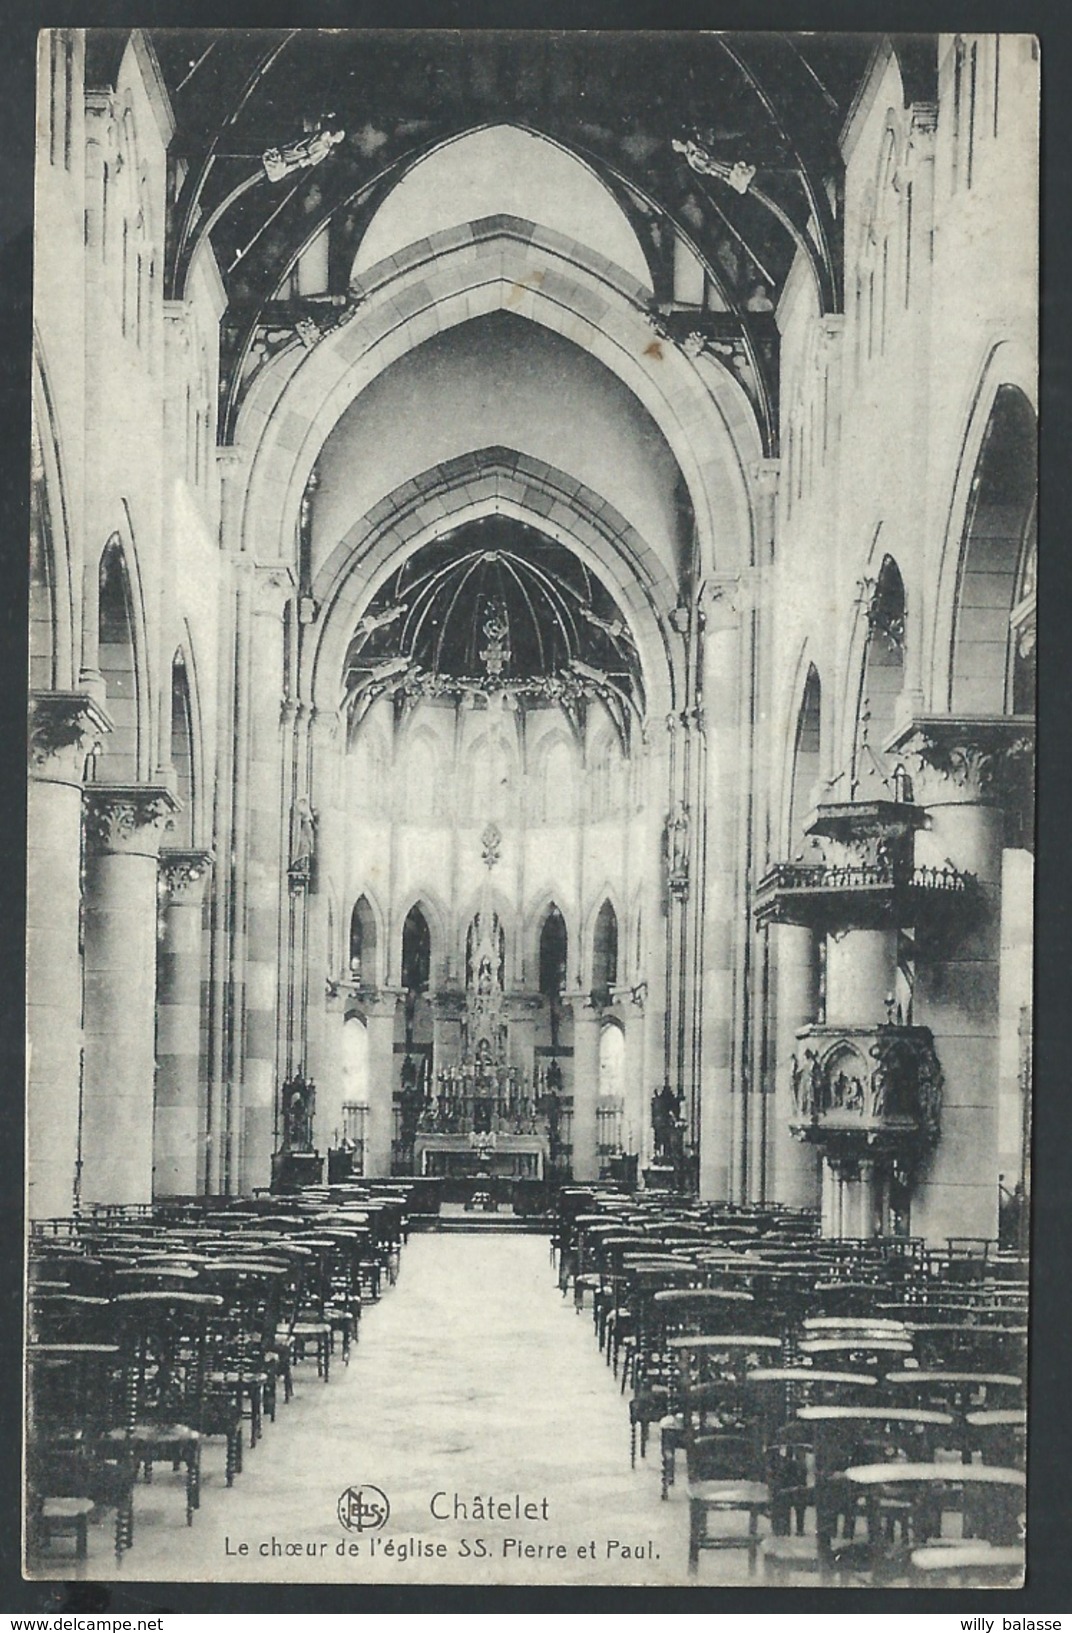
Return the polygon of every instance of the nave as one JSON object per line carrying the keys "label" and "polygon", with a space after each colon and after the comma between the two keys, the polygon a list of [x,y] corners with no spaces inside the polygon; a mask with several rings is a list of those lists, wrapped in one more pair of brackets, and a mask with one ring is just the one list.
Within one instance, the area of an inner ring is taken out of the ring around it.
{"label": "nave", "polygon": [[963,1243],[929,1251],[921,1241],[822,1241],[814,1214],[784,1209],[684,1209],[653,1193],[563,1189],[545,1229],[507,1215],[473,1220],[457,1209],[419,1216],[403,1193],[350,1196],[341,1188],[292,1202],[101,1222],[35,1236],[30,1353],[29,1509],[31,1574],[65,1572],[73,1541],[77,1573],[108,1578],[111,1529],[97,1522],[114,1508],[115,1568],[130,1578],[452,1583],[703,1584],[953,1585],[1015,1582],[1023,1571],[1025,1262]]}
{"label": "nave", "polygon": [[[523,1583],[681,1584],[685,1577],[685,1523],[679,1506],[661,1504],[655,1464],[630,1473],[627,1408],[591,1337],[591,1324],[560,1294],[545,1235],[486,1232],[414,1235],[403,1251],[398,1283],[364,1314],[349,1366],[333,1365],[327,1385],[317,1380],[311,1362],[296,1370],[296,1393],[227,1490],[222,1445],[204,1448],[201,1506],[191,1527],[181,1524],[181,1478],[161,1466],[151,1485],[136,1483],[134,1545],[117,1571],[111,1545],[110,1512],[90,1528],[88,1560],[63,1559],[63,1574],[93,1579],[198,1580],[423,1583],[496,1581]],[[447,1544],[448,1559],[368,1557],[368,1531],[358,1557],[338,1559],[336,1543],[355,1539],[340,1526],[335,1507],[345,1487],[374,1483],[388,1495],[392,1512],[382,1538]],[[438,1510],[478,1496],[547,1504],[548,1520],[434,1521],[429,1501],[448,1486]],[[501,1556],[504,1539],[567,1544],[567,1558],[545,1563]],[[656,1560],[606,1562],[606,1541],[613,1536],[629,1546],[652,1542]],[[748,1578],[743,1555],[732,1554],[704,1578],[741,1582]],[[484,1536],[494,1560],[458,1559],[459,1539]],[[271,1555],[273,1540],[302,1545],[302,1555]],[[596,1561],[577,1559],[577,1547],[596,1540]],[[310,1559],[304,1549],[327,1541],[326,1552]],[[69,1545],[57,1542],[53,1567]]]}

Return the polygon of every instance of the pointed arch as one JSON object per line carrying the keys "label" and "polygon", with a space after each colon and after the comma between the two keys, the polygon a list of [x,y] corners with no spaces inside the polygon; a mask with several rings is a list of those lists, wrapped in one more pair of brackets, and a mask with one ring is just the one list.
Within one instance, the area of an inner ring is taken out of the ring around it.
{"label": "pointed arch", "polygon": [[56,418],[39,341],[35,333],[32,361],[31,439],[31,686],[36,689],[74,689],[78,669],[71,531],[66,481]]}
{"label": "pointed arch", "polygon": [[569,932],[565,917],[555,900],[551,900],[547,905],[538,924],[536,937],[538,989],[547,998],[557,997],[565,990],[569,979]]}
{"label": "pointed arch", "polygon": [[565,728],[555,726],[540,739],[535,753],[531,776],[531,810],[534,817],[544,825],[567,825],[573,821],[577,813],[576,791],[579,762],[576,740]]}
{"label": "pointed arch", "polygon": [[354,802],[361,813],[370,817],[382,817],[387,813],[391,785],[391,755],[387,739],[379,724],[365,719],[348,733],[347,750]]}
{"label": "pointed arch", "polygon": [[619,267],[642,286],[651,286],[651,270],[631,224],[602,178],[578,156],[547,136],[507,122],[469,129],[430,149],[408,168],[369,221],[355,258],[350,278],[361,275],[415,243],[493,216],[523,219],[572,240]]}
{"label": "pointed arch", "polygon": [[1019,650],[1010,622],[1036,542],[1037,426],[1033,407],[1019,387],[1003,383],[995,393],[975,463],[971,499],[960,549],[952,640],[949,706],[956,713],[1034,712],[1033,663],[1018,662]]}
{"label": "pointed arch", "polygon": [[409,992],[424,993],[431,986],[432,944],[431,928],[419,902],[415,903],[408,912],[403,922],[401,954],[401,985]]}
{"label": "pointed arch", "polygon": [[378,987],[380,983],[379,957],[380,947],[380,921],[367,892],[363,891],[354,902],[349,919],[347,954],[347,967],[351,980],[364,987]]}
{"label": "pointed arch", "polygon": [[[661,430],[683,474],[695,517],[699,555],[704,571],[725,571],[752,558],[756,529],[746,465],[764,452],[755,417],[744,393],[721,368],[715,381],[676,349],[654,345],[643,301],[614,282],[610,273],[570,262],[560,248],[522,236],[507,219],[477,223],[463,243],[434,241],[418,248],[368,293],[357,314],[309,351],[288,349],[259,372],[242,406],[234,438],[252,453],[243,527],[278,532],[280,555],[290,550],[302,496],[321,447],[359,388],[424,339],[491,311],[507,310],[566,335],[611,369],[645,406]],[[290,427],[286,447],[278,441],[281,425]],[[592,297],[600,301],[601,319],[592,318]]]}
{"label": "pointed arch", "polygon": [[484,887],[470,895],[460,908],[457,921],[459,929],[458,946],[463,968],[470,946],[470,935],[477,916],[488,908],[497,918],[503,937],[504,981],[511,986],[521,973],[517,967],[521,955],[517,943],[517,922],[514,904],[501,890]]}
{"label": "pointed arch", "polygon": [[200,792],[200,777],[197,762],[191,689],[183,649],[179,648],[174,655],[171,666],[169,744],[169,759],[176,776],[176,792],[181,806],[174,819],[174,843],[181,848],[193,845],[198,826],[196,818]]}
{"label": "pointed arch", "polygon": [[823,765],[822,720],[822,686],[819,672],[814,663],[809,663],[800,697],[792,746],[790,772],[787,780],[788,806],[786,817],[787,841],[787,856],[796,856],[804,842],[804,826],[812,801],[812,791],[822,775]]}
{"label": "pointed arch", "polygon": [[593,922],[591,942],[591,991],[604,1003],[609,1001],[611,991],[619,982],[619,916],[608,893],[603,899],[596,912]]}
{"label": "pointed arch", "polygon": [[137,783],[145,758],[142,723],[145,712],[140,682],[134,601],[126,554],[118,535],[113,535],[103,549],[98,564],[96,649],[98,667],[104,680],[106,708],[112,720],[112,729],[105,739],[99,765],[105,780],[120,783]]}
{"label": "pointed arch", "polygon": [[[1003,339],[988,347],[962,406],[963,430],[954,467],[949,477],[948,506],[940,552],[932,568],[937,590],[933,603],[933,617],[929,619],[925,701],[928,708],[940,713],[950,709],[954,686],[954,659],[966,543],[970,530],[977,490],[974,485],[998,398],[1004,387],[1013,389],[1023,397],[1037,423],[1038,405],[1037,360],[1032,350],[1020,340]],[[1031,463],[1037,477],[1036,459]]]}
{"label": "pointed arch", "polygon": [[465,753],[463,780],[463,807],[465,819],[471,824],[482,824],[489,820],[510,820],[518,800],[520,763],[515,744],[504,733],[487,731],[470,743]]}
{"label": "pointed arch", "polygon": [[395,779],[396,790],[402,802],[400,814],[406,822],[427,824],[436,822],[443,816],[445,806],[441,746],[434,733],[426,726],[411,730],[396,748],[396,764],[403,774]]}
{"label": "pointed arch", "polygon": [[903,578],[895,558],[888,554],[884,556],[865,605],[861,609],[863,646],[854,719],[850,783],[844,797],[855,798],[859,792],[870,789],[872,797],[891,797],[892,787],[885,746],[895,730],[897,705],[903,688],[907,616],[906,596]]}
{"label": "pointed arch", "polygon": [[427,928],[429,948],[429,981],[432,987],[436,986],[446,971],[448,960],[448,915],[434,892],[422,887],[411,894],[404,902],[393,933],[393,940],[390,979],[391,985],[404,985],[402,964],[405,926],[411,915],[419,914]]}

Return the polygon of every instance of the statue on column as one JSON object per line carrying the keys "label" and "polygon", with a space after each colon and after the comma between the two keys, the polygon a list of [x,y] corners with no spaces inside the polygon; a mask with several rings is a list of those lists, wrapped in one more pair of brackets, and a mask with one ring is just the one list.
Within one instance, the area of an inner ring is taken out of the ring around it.
{"label": "statue on column", "polygon": [[283,1111],[284,1147],[292,1151],[306,1152],[313,1150],[313,1116],[315,1108],[315,1084],[305,1081],[300,1075],[285,1082],[283,1092]]}
{"label": "statue on column", "polygon": [[552,1164],[557,1162],[561,1143],[562,1092],[563,1082],[561,1069],[557,1059],[553,1059],[547,1071],[545,1081],[546,1086],[541,1109],[547,1120],[549,1155],[549,1159]]}
{"label": "statue on column", "polygon": [[666,840],[666,850],[670,889],[675,896],[684,897],[688,889],[689,857],[689,816],[684,801],[679,800],[674,810],[667,819]]}
{"label": "statue on column", "polygon": [[288,872],[293,887],[298,888],[308,885],[311,879],[316,849],[316,818],[307,796],[300,796],[295,802],[292,819],[291,854]]}
{"label": "statue on column", "polygon": [[679,1120],[680,1096],[674,1093],[668,1082],[651,1099],[651,1116],[656,1158],[661,1161],[672,1162],[674,1154],[674,1136]]}

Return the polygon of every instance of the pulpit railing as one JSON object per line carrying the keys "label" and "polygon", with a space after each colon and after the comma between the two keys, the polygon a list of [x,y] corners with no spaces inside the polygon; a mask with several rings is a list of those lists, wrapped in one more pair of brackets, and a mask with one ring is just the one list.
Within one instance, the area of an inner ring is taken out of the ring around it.
{"label": "pulpit railing", "polygon": [[765,895],[782,891],[828,891],[907,887],[930,892],[935,891],[964,894],[970,886],[971,876],[948,865],[901,868],[890,862],[840,864],[779,862],[768,869],[759,882],[756,893]]}

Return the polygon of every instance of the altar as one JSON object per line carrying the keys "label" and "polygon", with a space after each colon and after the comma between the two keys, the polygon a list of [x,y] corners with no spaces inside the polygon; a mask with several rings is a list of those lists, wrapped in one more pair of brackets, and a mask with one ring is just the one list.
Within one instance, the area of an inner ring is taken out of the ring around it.
{"label": "altar", "polygon": [[486,1175],[503,1178],[544,1179],[548,1156],[547,1140],[539,1134],[507,1133],[496,1135],[493,1143],[474,1144],[470,1134],[418,1133],[414,1143],[414,1167],[417,1174],[428,1177],[451,1178]]}

